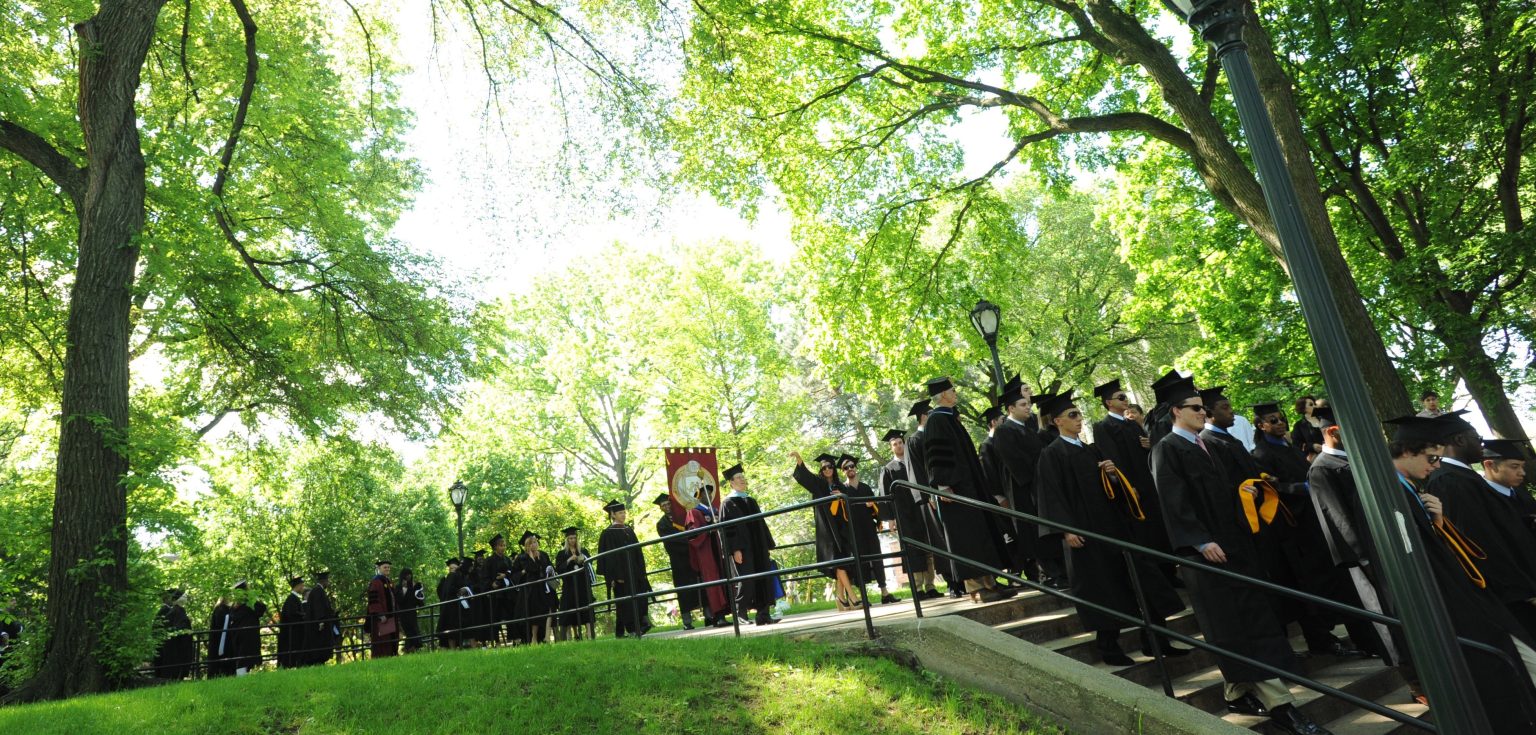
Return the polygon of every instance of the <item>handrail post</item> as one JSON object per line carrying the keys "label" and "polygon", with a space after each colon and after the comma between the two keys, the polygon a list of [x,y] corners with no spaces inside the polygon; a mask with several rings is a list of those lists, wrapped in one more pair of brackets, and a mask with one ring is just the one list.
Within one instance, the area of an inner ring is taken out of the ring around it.
{"label": "handrail post", "polygon": [[1142,634],[1147,636],[1152,650],[1154,661],[1158,669],[1165,695],[1173,699],[1175,696],[1162,647],[1161,635],[1151,629],[1152,623],[1148,606],[1144,594],[1138,571],[1130,550],[1121,548],[1121,553],[1129,572],[1135,597],[1142,620]]}
{"label": "handrail post", "polygon": [[[906,570],[909,588],[914,606],[915,617],[920,619],[924,617],[922,609],[921,598],[924,594],[913,585],[913,574],[912,570]],[[903,566],[910,557],[910,547],[906,534],[898,523],[896,532],[900,556],[899,561]]]}
{"label": "handrail post", "polygon": [[858,586],[867,637],[872,640],[878,637],[873,626],[863,562],[858,542],[858,530],[854,524],[859,515],[851,506],[845,496],[844,504],[848,511],[848,527],[854,564],[854,577]]}
{"label": "handrail post", "polygon": [[626,601],[631,619],[632,631],[637,639],[643,637],[644,627],[640,620],[640,612],[635,600],[635,596],[638,592],[638,585],[634,567],[634,558],[632,554],[625,553],[625,562],[628,573],[628,595]]}

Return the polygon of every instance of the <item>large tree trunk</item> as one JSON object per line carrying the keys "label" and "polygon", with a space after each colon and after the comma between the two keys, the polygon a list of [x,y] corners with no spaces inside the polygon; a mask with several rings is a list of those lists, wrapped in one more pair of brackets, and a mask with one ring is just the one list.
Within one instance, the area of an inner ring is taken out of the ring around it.
{"label": "large tree trunk", "polygon": [[1247,7],[1248,22],[1245,30],[1250,56],[1266,107],[1272,120],[1302,212],[1320,256],[1329,283],[1334,294],[1376,410],[1384,419],[1412,412],[1409,395],[1364,304],[1362,296],[1344,257],[1328,216],[1327,204],[1320,185],[1290,81],[1276,59],[1271,40],[1250,3]]}
{"label": "large tree trunk", "polygon": [[1524,438],[1526,434],[1493,361],[1486,353],[1481,343],[1481,333],[1474,329],[1454,330],[1440,326],[1437,319],[1433,332],[1446,347],[1452,364],[1465,383],[1471,396],[1477,403],[1493,434],[1498,437]]}
{"label": "large tree trunk", "polygon": [[101,629],[114,624],[105,613],[126,588],[127,562],[126,489],[122,481],[129,467],[125,446],[129,427],[129,326],[130,298],[138,253],[137,240],[145,220],[145,169],[134,105],[142,67],[164,0],[104,0],[95,16],[75,27],[79,42],[79,115],[87,151],[87,183],[79,211],[78,258],[69,308],[46,617],[49,631],[41,670],[18,694],[27,699],[57,698],[104,689],[111,684],[97,652]]}

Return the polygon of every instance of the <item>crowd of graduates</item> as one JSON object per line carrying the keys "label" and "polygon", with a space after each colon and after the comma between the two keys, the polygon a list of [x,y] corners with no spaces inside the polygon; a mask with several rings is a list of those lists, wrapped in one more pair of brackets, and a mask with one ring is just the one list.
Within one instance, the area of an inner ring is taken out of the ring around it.
{"label": "crowd of graduates", "polygon": [[[603,507],[610,524],[601,531],[596,557],[581,544],[578,527],[562,529],[563,544],[553,557],[541,549],[542,536],[530,530],[522,533],[519,554],[509,557],[507,540],[499,533],[471,556],[448,559],[436,589],[435,630],[423,634],[419,611],[428,605],[426,590],[407,567],[395,581],[390,560],[375,561],[376,573],[367,586],[365,614],[360,620],[371,657],[388,657],[421,649],[431,635],[438,648],[455,649],[596,637],[593,585],[602,576],[610,599],[637,596],[615,603],[615,636],[642,635],[651,628],[648,571],[624,502],[615,499]],[[276,666],[292,668],[326,663],[338,656],[346,620],[339,615],[329,592],[329,572],[322,570],[311,575],[312,587],[301,574],[287,579],[291,591],[270,620],[266,603],[251,599],[248,581],[242,580],[216,602],[206,632],[203,664],[209,677],[247,674],[263,665],[262,628],[275,630]],[[777,569],[768,553],[776,547],[765,521],[753,518],[685,539],[664,540],[674,559],[673,579],[676,586],[721,579],[721,568],[736,577]],[[784,594],[776,576],[761,576],[743,582],[677,593],[684,629],[693,629],[692,611],[704,607],[706,625],[727,625],[730,613],[764,626],[775,622],[769,611]],[[156,624],[165,637],[151,664],[157,678],[176,680],[195,674],[197,645],[182,589],[166,590]],[[746,474],[739,465],[722,473],[730,488],[718,507],[702,503],[689,512],[696,527],[762,513],[755,499],[746,494]],[[682,532],[667,512],[669,495],[657,499],[664,512],[659,529],[665,536]]]}
{"label": "crowd of graduates", "polygon": [[[1380,657],[1399,668],[1417,701],[1428,703],[1408,651],[1395,631],[1194,567],[1202,563],[1377,613],[1394,614],[1392,591],[1385,586],[1337,421],[1322,399],[1299,397],[1295,427],[1277,402],[1252,405],[1246,423],[1219,386],[1204,389],[1172,370],[1152,385],[1157,404],[1145,415],[1116,380],[1096,387],[1092,400],[1105,414],[1091,425],[1074,391],[1036,396],[1015,376],[980,417],[988,437],[977,446],[960,420],[958,389],[945,377],[927,383],[928,398],[911,407],[917,430],[885,434],[894,458],[881,470],[880,491],[893,497],[901,536],[947,550],[949,556],[929,554],[909,544],[902,560],[915,594],[932,594],[936,574],[982,603],[1012,595],[986,568],[1001,569],[1081,598],[1076,613],[1104,662],[1119,667],[1136,663],[1120,645],[1121,631],[1134,626],[1105,609],[1139,620],[1143,609],[1155,625],[1186,607],[1182,587],[1206,642],[1285,672],[1297,672],[1301,656]],[[1423,395],[1424,412],[1388,420],[1388,448],[1414,513],[1401,530],[1409,548],[1424,550],[1457,635],[1495,648],[1499,655],[1466,648],[1477,691],[1497,733],[1536,733],[1536,502],[1522,487],[1530,443],[1523,439],[1483,440],[1459,412],[1443,413],[1433,392]],[[1282,675],[1218,655],[1229,711],[1268,717],[1282,731],[1304,735],[1328,734],[1297,708]],[[1094,541],[1065,527],[1184,558],[1182,565],[1137,555],[1129,567],[1119,546]],[[1142,653],[1178,657],[1190,652],[1142,631]],[[979,503],[1008,507],[1043,519],[1039,526],[979,507]],[[1307,651],[1294,651],[1286,627],[1298,623]],[[973,501],[968,503],[899,483],[905,480]]]}

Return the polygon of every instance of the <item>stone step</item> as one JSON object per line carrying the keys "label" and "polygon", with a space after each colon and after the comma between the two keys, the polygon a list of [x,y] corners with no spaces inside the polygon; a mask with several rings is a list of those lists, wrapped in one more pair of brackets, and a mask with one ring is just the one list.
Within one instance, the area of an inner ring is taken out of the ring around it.
{"label": "stone step", "polygon": [[[1327,722],[1325,726],[1336,735],[1422,735],[1426,732],[1419,728],[1399,722],[1375,713],[1356,709],[1352,709],[1343,715]],[[1378,702],[1394,710],[1417,717],[1425,717],[1428,711],[1427,707],[1412,700],[1410,691],[1405,684],[1378,698]]]}
{"label": "stone step", "polygon": [[945,610],[950,614],[956,614],[991,627],[1000,628],[1040,615],[1062,610],[1072,611],[1072,604],[1056,596],[1036,591],[1021,592],[1013,598],[997,602],[975,605],[965,602],[958,603],[962,607],[954,610]]}

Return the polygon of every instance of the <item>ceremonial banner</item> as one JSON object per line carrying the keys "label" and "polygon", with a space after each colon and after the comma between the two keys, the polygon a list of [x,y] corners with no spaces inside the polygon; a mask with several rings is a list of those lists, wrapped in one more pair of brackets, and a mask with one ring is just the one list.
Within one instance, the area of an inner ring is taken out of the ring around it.
{"label": "ceremonial banner", "polygon": [[689,447],[685,448],[664,448],[667,481],[672,502],[671,516],[674,522],[681,526],[687,511],[703,500],[718,511],[721,497],[716,454],[716,448]]}

